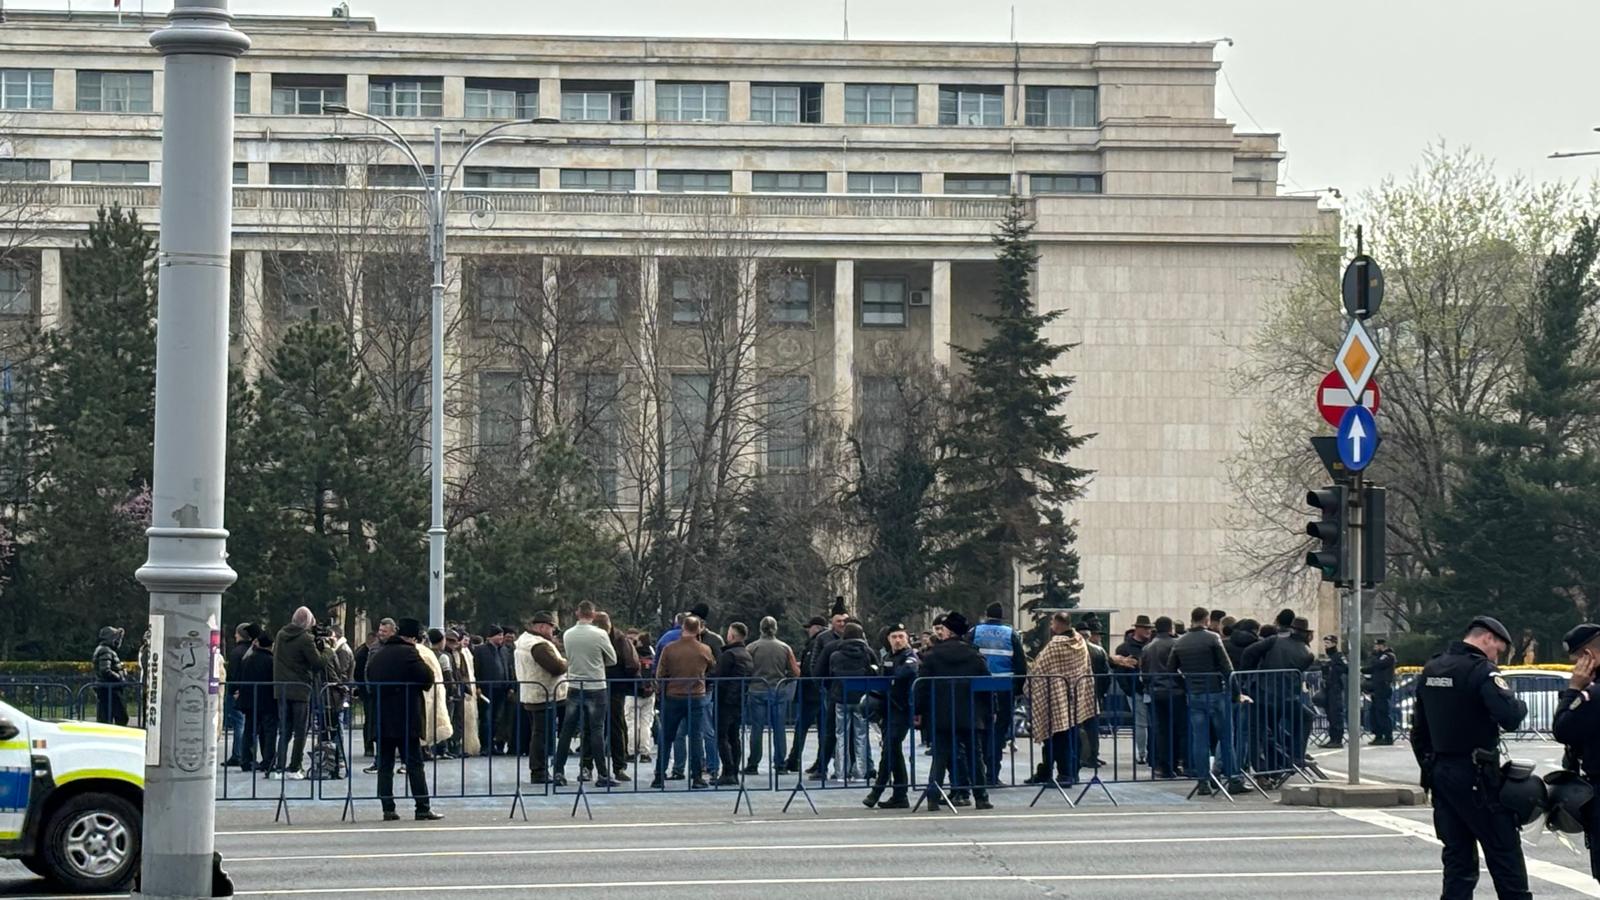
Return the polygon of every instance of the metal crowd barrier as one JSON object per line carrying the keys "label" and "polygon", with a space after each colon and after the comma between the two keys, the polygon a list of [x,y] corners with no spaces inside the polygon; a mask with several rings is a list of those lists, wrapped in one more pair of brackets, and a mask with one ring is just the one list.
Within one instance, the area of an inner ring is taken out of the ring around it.
{"label": "metal crowd barrier", "polygon": [[0,700],[32,718],[44,720],[71,719],[82,718],[81,705],[72,686],[63,683],[44,681],[0,681]]}

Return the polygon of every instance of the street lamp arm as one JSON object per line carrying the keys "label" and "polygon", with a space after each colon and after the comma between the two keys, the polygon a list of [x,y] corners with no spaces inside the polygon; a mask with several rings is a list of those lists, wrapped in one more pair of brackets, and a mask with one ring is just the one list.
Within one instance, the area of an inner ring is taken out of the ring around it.
{"label": "street lamp arm", "polygon": [[381,118],[345,107],[330,104],[323,108],[337,115],[345,115],[361,119],[376,124],[388,132],[389,136],[375,135],[372,136],[401,151],[416,169],[423,184],[427,184],[428,178],[427,169],[421,162],[409,142],[389,123]]}
{"label": "street lamp arm", "polygon": [[462,151],[452,168],[448,179],[444,183],[447,190],[453,186],[465,162],[479,148],[493,143],[514,140],[515,138],[499,133],[507,129],[520,126],[538,124],[554,124],[557,120],[543,118],[517,120],[501,123],[486,130],[473,139]]}

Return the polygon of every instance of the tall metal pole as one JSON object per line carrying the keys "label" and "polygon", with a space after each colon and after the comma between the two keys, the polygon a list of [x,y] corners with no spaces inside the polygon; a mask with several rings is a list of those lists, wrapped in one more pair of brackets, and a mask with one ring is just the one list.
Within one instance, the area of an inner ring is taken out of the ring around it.
{"label": "tall metal pole", "polygon": [[433,272],[431,307],[431,357],[430,476],[431,502],[429,536],[429,620],[431,628],[445,628],[445,599],[444,584],[446,532],[443,519],[444,489],[443,417],[444,413],[444,319],[445,231],[448,211],[442,149],[442,129],[436,124],[433,129],[433,166],[429,183],[431,202],[426,205],[430,228],[429,246]]}
{"label": "tall metal pole", "polygon": [[1350,554],[1352,584],[1347,689],[1347,760],[1348,784],[1360,784],[1361,712],[1362,704],[1361,687],[1362,683],[1361,658],[1363,623],[1363,583],[1362,532],[1363,528],[1362,489],[1362,475],[1360,471],[1354,473],[1348,489],[1348,513],[1349,529],[1346,539]]}
{"label": "tall metal pole", "polygon": [[225,556],[227,532],[223,528],[231,234],[232,106],[235,59],[250,47],[248,37],[232,28],[227,0],[175,0],[167,26],[151,35],[151,45],[166,58],[162,155],[165,173],[161,195],[154,477],[148,559],[135,575],[150,592],[154,719],[147,716],[145,806],[141,889],[144,897],[190,898],[211,897],[214,841],[214,796],[220,688],[221,592],[236,579]]}

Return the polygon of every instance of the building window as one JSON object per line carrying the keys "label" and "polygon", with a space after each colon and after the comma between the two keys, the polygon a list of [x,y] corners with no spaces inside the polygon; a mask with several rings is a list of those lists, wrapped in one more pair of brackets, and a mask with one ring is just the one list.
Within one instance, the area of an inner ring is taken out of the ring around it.
{"label": "building window", "polygon": [[271,163],[268,170],[269,184],[284,186],[343,186],[346,182],[342,166],[329,164],[287,163]]}
{"label": "building window", "polygon": [[671,488],[673,496],[680,496],[689,486],[708,440],[706,421],[711,395],[711,379],[709,375],[676,373],[671,376]]}
{"label": "building window", "polygon": [[329,289],[328,273],[310,254],[296,253],[282,253],[263,256],[263,271],[268,295],[274,302],[278,316],[284,322],[295,322],[309,320],[314,312],[322,307],[323,298],[337,296],[335,292]]}
{"label": "building window", "polygon": [[234,114],[239,115],[246,115],[250,113],[251,73],[239,72],[234,75]]}
{"label": "building window", "polygon": [[0,182],[37,182],[50,180],[50,161],[42,159],[10,159],[0,158]]}
{"label": "building window", "polygon": [[520,380],[515,372],[485,372],[478,375],[478,450],[481,457],[503,465],[514,464],[519,450],[520,428],[522,416],[522,401]]}
{"label": "building window", "polygon": [[563,121],[631,121],[633,117],[633,82],[575,81],[562,81],[562,110],[561,117]]}
{"label": "building window", "polygon": [[1026,88],[1025,113],[1025,124],[1029,126],[1074,127],[1093,127],[1098,124],[1097,109],[1097,89],[1092,87],[1044,87],[1030,86]]}
{"label": "building window", "polygon": [[684,122],[707,121],[723,122],[728,120],[728,85],[724,83],[674,82],[658,82],[656,96],[656,117],[658,121],[671,121]]}
{"label": "building window", "polygon": [[30,316],[33,310],[32,293],[32,270],[14,264],[0,265],[0,316],[13,317]]}
{"label": "building window", "polygon": [[944,193],[952,194],[1006,195],[1011,193],[1011,178],[1003,175],[946,175],[944,181]]}
{"label": "building window", "polygon": [[882,468],[900,448],[905,438],[905,405],[894,377],[876,376],[864,376],[859,379],[861,399],[856,425],[856,430],[864,464],[868,471],[876,471]]}
{"label": "building window", "polygon": [[467,78],[465,84],[465,113],[468,118],[483,119],[532,119],[538,115],[537,81]]}
{"label": "building window", "polygon": [[703,321],[709,304],[703,290],[698,290],[694,279],[686,275],[672,276],[670,284],[670,295],[673,324],[697,324]]}
{"label": "building window", "polygon": [[595,372],[579,374],[579,408],[576,412],[576,448],[594,469],[601,495],[608,504],[615,502],[617,491],[621,422],[617,373]]}
{"label": "building window", "polygon": [[492,168],[482,167],[468,167],[463,174],[465,188],[506,188],[535,189],[539,187],[539,169],[507,167]]}
{"label": "building window", "polygon": [[776,275],[769,284],[771,303],[771,321],[779,323],[810,324],[811,318],[813,291],[812,278],[808,273],[790,272]]}
{"label": "building window", "polygon": [[939,88],[939,121],[941,125],[976,126],[1000,126],[1004,124],[1004,88],[997,86],[956,86]]}
{"label": "building window", "polygon": [[370,165],[366,165],[366,184],[370,187],[399,188],[419,188],[425,186],[417,169],[410,164],[380,165]]}
{"label": "building window", "polygon": [[277,115],[322,115],[326,105],[342,106],[346,104],[346,77],[342,75],[293,75],[273,74],[272,79],[272,114]]}
{"label": "building window", "polygon": [[1100,175],[1090,174],[1032,174],[1029,178],[1031,194],[1094,193],[1102,193],[1102,180]]}
{"label": "building window", "polygon": [[50,110],[53,104],[53,71],[48,69],[0,69],[0,109],[17,110]]}
{"label": "building window", "polygon": [[776,124],[804,123],[815,124],[822,121],[822,86],[818,84],[751,84],[751,120]]}
{"label": "building window", "polygon": [[147,71],[78,71],[77,76],[77,110],[99,112],[148,113],[153,111],[153,75]]}
{"label": "building window", "polygon": [[825,193],[827,189],[827,177],[825,172],[754,172],[752,176],[752,191],[760,192]]}
{"label": "building window", "polygon": [[73,161],[72,166],[72,181],[83,182],[141,184],[150,182],[149,162],[99,161]]}
{"label": "building window", "polygon": [[403,117],[439,117],[443,116],[442,95],[442,78],[375,78],[369,81],[369,112],[376,116]]}
{"label": "building window", "polygon": [[801,470],[808,465],[808,442],[809,378],[803,376],[782,376],[771,379],[767,385],[766,448],[766,463],[769,471],[778,472]]}
{"label": "building window", "polygon": [[485,323],[501,323],[514,321],[517,317],[519,295],[517,278],[514,273],[486,266],[478,269],[474,282],[476,290],[476,310],[478,321]]}
{"label": "building window", "polygon": [[729,192],[731,188],[731,173],[726,171],[711,171],[663,170],[658,173],[657,184],[658,190],[662,192]]}
{"label": "building window", "polygon": [[588,323],[615,323],[618,319],[619,291],[619,280],[616,276],[602,275],[582,275],[577,278],[574,288],[578,303],[577,309],[579,320]]}
{"label": "building window", "polygon": [[566,190],[580,190],[626,192],[634,190],[635,180],[635,171],[630,169],[562,169],[561,174],[561,189]]}
{"label": "building window", "polygon": [[243,185],[248,184],[248,163],[232,163],[232,183],[235,185]]}
{"label": "building window", "polygon": [[861,322],[863,326],[904,326],[906,322],[906,279],[898,277],[868,277],[861,280]]}
{"label": "building window", "polygon": [[848,177],[848,189],[850,193],[885,194],[917,194],[921,192],[921,175],[916,173],[850,173]]}
{"label": "building window", "polygon": [[848,124],[915,124],[917,120],[917,89],[915,85],[895,84],[846,84],[845,89],[845,119]]}

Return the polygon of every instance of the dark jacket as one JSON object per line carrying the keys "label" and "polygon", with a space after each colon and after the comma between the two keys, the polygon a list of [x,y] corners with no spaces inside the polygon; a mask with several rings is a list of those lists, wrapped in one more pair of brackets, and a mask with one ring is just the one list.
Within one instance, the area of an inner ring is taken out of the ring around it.
{"label": "dark jacket", "polygon": [[992,695],[985,691],[973,692],[969,680],[989,678],[988,665],[977,648],[961,640],[947,640],[936,643],[921,658],[919,679],[915,684],[917,712],[931,728],[936,740],[948,739],[950,735],[978,727],[992,720]]}
{"label": "dark jacket", "polygon": [[225,657],[225,674],[226,682],[230,684],[240,678],[240,664],[245,656],[253,646],[253,642],[248,640],[235,642],[228,650]]}
{"label": "dark jacket", "polygon": [[1229,677],[1233,671],[1233,666],[1224,649],[1219,635],[1206,629],[1199,628],[1188,631],[1174,642],[1171,652],[1171,668],[1182,675],[1185,689],[1190,694],[1212,692],[1227,689],[1237,691]]}
{"label": "dark jacket", "polygon": [[1180,681],[1172,674],[1171,653],[1176,638],[1169,632],[1157,634],[1145,647],[1141,655],[1141,670],[1145,690],[1154,697],[1166,698],[1182,693]]}
{"label": "dark jacket", "polygon": [[273,651],[253,646],[241,659],[237,677],[233,684],[233,689],[236,693],[235,704],[239,710],[250,713],[275,709],[274,697],[271,683],[275,665]]}
{"label": "dark jacket", "polygon": [[1392,651],[1386,650],[1380,653],[1376,652],[1361,669],[1363,674],[1370,676],[1370,691],[1374,697],[1386,697],[1392,693],[1395,674],[1396,658]]}
{"label": "dark jacket", "polygon": [[1600,685],[1592,683],[1582,691],[1566,687],[1559,693],[1553,721],[1553,737],[1569,748],[1569,753],[1576,755],[1583,774],[1591,784],[1600,783]]}
{"label": "dark jacket", "polygon": [[842,679],[875,677],[881,670],[878,658],[864,638],[837,640],[829,647],[825,658],[826,676],[833,680],[830,685],[830,697],[836,702],[849,702],[859,698],[865,692],[856,690],[845,692]]}
{"label": "dark jacket", "polygon": [[[275,666],[273,676],[275,698],[298,702],[308,702],[314,680],[323,677],[332,655],[331,649],[318,647],[314,635],[307,629],[290,623],[280,630],[275,640],[273,650]],[[369,656],[369,670],[372,663]]]}
{"label": "dark jacket", "polygon": [[375,735],[384,738],[411,741],[420,741],[425,721],[424,693],[435,685],[432,670],[418,654],[432,651],[425,647],[408,645],[404,639],[397,636],[384,641],[384,651],[369,658],[368,679],[377,686]]}
{"label": "dark jacket", "polygon": [[1224,647],[1235,670],[1246,670],[1254,667],[1244,664],[1244,657],[1249,649],[1262,640],[1254,629],[1241,629],[1236,625],[1225,641]]}
{"label": "dark jacket", "polygon": [[1315,656],[1308,643],[1300,641],[1289,635],[1279,635],[1262,657],[1259,668],[1263,670],[1291,670],[1301,672],[1308,670],[1315,661]]}
{"label": "dark jacket", "polygon": [[1131,628],[1124,634],[1124,639],[1114,650],[1113,656],[1129,658],[1135,661],[1132,666],[1124,667],[1112,661],[1111,669],[1116,688],[1131,697],[1144,692],[1143,679],[1139,677],[1143,651],[1150,641],[1139,642],[1134,636],[1134,632]]}
{"label": "dark jacket", "polygon": [[486,693],[500,689],[502,683],[510,680],[506,667],[506,658],[499,647],[486,642],[472,648],[475,677]]}
{"label": "dark jacket", "polygon": [[716,693],[718,708],[718,716],[721,721],[729,721],[731,717],[737,718],[742,715],[743,698],[748,686],[748,679],[752,677],[754,670],[753,660],[745,643],[725,644],[717,659],[713,674],[716,679]]}
{"label": "dark jacket", "polygon": [[1236,669],[1247,671],[1253,671],[1265,668],[1263,660],[1267,654],[1279,640],[1284,639],[1283,635],[1274,634],[1258,640],[1249,645],[1240,655]]}
{"label": "dark jacket", "polygon": [[821,638],[830,632],[825,628],[815,635],[809,637],[801,651],[799,659],[801,677],[815,677],[817,657],[822,649]]}
{"label": "dark jacket", "polygon": [[117,649],[108,643],[103,642],[98,644],[92,658],[94,672],[97,680],[103,682],[122,682],[126,680],[126,676],[123,664]]}
{"label": "dark jacket", "polygon": [[609,635],[617,661],[605,668],[606,679],[608,683],[619,683],[615,690],[623,694],[631,694],[641,676],[641,664],[637,648],[633,642],[627,638],[625,634],[613,628]]}
{"label": "dark jacket", "polygon": [[1111,683],[1111,667],[1108,655],[1102,646],[1092,641],[1085,634],[1084,638],[1089,656],[1091,673],[1094,677],[1094,686],[1097,699],[1103,709],[1107,692]]}
{"label": "dark jacket", "polygon": [[890,722],[895,724],[904,723],[909,726],[909,720],[912,686],[920,671],[920,661],[915,649],[909,648],[891,655],[884,662],[885,673],[893,679],[887,694],[887,702],[891,717]]}
{"label": "dark jacket", "polygon": [[1321,666],[1322,691],[1325,698],[1325,707],[1331,710],[1343,710],[1346,705],[1346,688],[1348,681],[1348,663],[1341,650],[1333,650],[1328,652]]}
{"label": "dark jacket", "polygon": [[1417,680],[1418,687],[1410,742],[1418,762],[1426,768],[1429,755],[1466,756],[1476,749],[1493,750],[1499,743],[1501,731],[1515,731],[1526,717],[1527,707],[1499,674],[1497,666],[1473,645],[1456,640],[1445,652],[1428,661]]}
{"label": "dark jacket", "polygon": [[819,633],[815,640],[812,663],[810,668],[805,670],[803,674],[815,678],[827,678],[827,657],[832,648],[843,639],[829,628]]}

